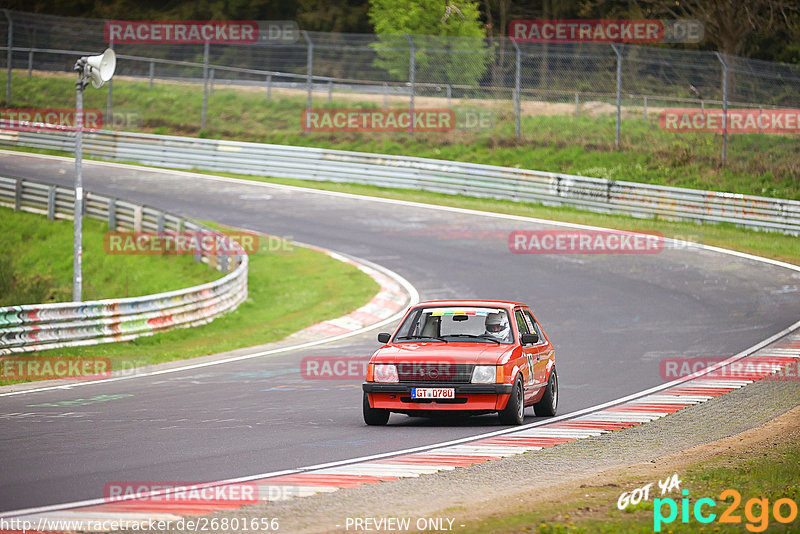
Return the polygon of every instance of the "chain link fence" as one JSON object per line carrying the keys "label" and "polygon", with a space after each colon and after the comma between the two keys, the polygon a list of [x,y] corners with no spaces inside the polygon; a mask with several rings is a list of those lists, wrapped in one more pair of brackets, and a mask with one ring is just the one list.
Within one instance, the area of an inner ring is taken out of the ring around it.
{"label": "chain link fence", "polygon": [[[456,103],[493,107],[497,121],[508,123],[517,139],[525,134],[520,117],[542,111],[574,114],[603,112],[616,115],[615,144],[620,144],[620,123],[630,116],[646,120],[663,107],[722,108],[800,108],[800,65],[786,65],[723,55],[713,52],[677,50],[659,46],[587,43],[518,43],[506,38],[483,39],[416,35],[375,35],[328,33],[300,31],[294,43],[145,45],[112,44],[118,58],[116,76],[150,80],[191,82],[203,85],[203,111],[197,122],[205,129],[207,98],[219,84],[258,87],[270,99],[274,89],[305,96],[307,109],[332,103],[333,97],[347,95],[355,105],[379,105],[386,107],[452,107]],[[41,71],[70,72],[78,55],[98,54],[109,45],[104,38],[104,20],[61,17],[3,10],[0,25],[2,64],[7,73],[5,100],[7,107],[14,104],[11,70],[27,71],[29,77]],[[107,115],[113,110],[113,81],[108,84]]]}

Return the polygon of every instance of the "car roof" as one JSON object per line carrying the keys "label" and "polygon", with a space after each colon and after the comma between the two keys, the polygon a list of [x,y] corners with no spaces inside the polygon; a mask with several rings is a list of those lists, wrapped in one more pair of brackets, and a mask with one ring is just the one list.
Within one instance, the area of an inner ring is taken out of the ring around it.
{"label": "car roof", "polygon": [[415,307],[424,306],[478,306],[501,307],[509,309],[519,306],[528,307],[526,304],[512,301],[488,300],[432,300],[418,303]]}

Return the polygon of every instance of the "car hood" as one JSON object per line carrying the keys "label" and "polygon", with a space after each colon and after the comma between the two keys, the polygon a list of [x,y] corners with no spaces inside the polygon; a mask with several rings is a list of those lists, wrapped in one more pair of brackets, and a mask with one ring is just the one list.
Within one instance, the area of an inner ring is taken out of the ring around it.
{"label": "car hood", "polygon": [[494,364],[501,363],[505,355],[513,351],[514,345],[504,344],[499,345],[491,343],[453,342],[446,343],[440,342],[427,342],[413,343],[407,342],[392,345],[379,349],[373,356],[371,362],[376,363],[397,363],[416,362],[468,364]]}

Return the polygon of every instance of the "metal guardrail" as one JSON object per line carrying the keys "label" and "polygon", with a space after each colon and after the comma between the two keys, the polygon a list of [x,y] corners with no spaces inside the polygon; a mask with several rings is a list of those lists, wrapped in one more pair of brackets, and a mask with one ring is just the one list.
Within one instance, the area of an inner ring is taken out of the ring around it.
{"label": "metal guardrail", "polygon": [[[571,206],[598,212],[702,222],[727,222],[754,229],[779,231],[795,235],[800,234],[800,201],[644,184],[505,167],[403,156],[385,155],[325,149],[109,131],[101,131],[84,134],[84,154],[101,159],[135,162],[148,165],[174,168],[232,172],[250,175],[365,184],[377,186],[426,190],[441,193],[541,203],[550,206]],[[0,145],[69,151],[73,150],[74,132],[32,132],[0,130]]]}
{"label": "metal guardrail", "polygon": [[[0,307],[0,355],[49,349],[129,340],[176,326],[187,327],[203,324],[237,307],[247,296],[248,255],[244,253],[228,256],[198,249],[194,258],[226,273],[222,278],[202,285],[157,294],[119,299]],[[110,230],[130,229],[134,231],[171,232],[218,232],[156,209],[87,192],[85,199],[87,216],[107,220]],[[44,213],[51,219],[71,219],[74,201],[74,190],[62,187],[25,180],[0,177],[0,204],[21,211]]]}

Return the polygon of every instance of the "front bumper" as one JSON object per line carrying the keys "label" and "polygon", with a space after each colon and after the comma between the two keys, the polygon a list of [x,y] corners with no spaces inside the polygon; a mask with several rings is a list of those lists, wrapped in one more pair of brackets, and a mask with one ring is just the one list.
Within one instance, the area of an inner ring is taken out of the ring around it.
{"label": "front bumper", "polygon": [[[503,409],[507,403],[512,389],[512,384],[485,384],[433,382],[395,383],[386,383],[364,382],[361,387],[365,393],[369,394],[371,407],[376,408],[402,411],[425,410],[493,411]],[[411,399],[411,388],[455,388],[455,399]]]}

